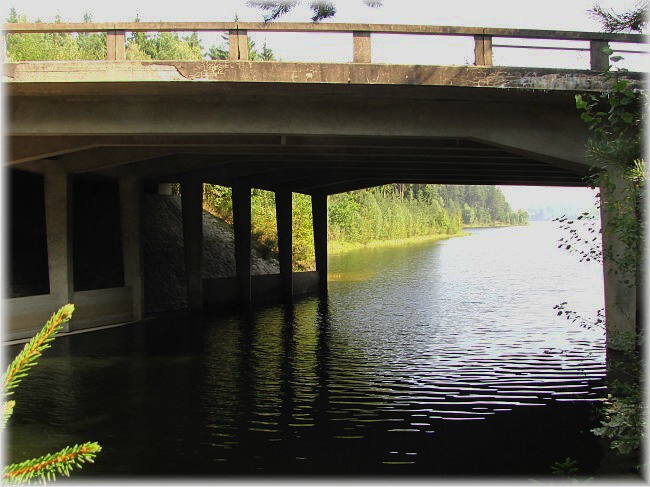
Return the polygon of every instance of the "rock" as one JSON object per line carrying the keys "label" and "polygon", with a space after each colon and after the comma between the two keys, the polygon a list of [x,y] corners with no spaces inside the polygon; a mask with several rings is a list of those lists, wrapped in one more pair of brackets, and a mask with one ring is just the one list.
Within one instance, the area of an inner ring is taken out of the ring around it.
{"label": "rock", "polygon": [[[146,194],[143,201],[144,211],[144,226],[145,304],[147,314],[184,308],[187,304],[183,242],[181,201],[180,196],[170,195]],[[234,237],[231,227],[219,219],[204,211],[203,216],[203,279],[235,276]],[[254,247],[252,253],[252,271],[253,275],[279,273],[278,261],[263,259]]]}

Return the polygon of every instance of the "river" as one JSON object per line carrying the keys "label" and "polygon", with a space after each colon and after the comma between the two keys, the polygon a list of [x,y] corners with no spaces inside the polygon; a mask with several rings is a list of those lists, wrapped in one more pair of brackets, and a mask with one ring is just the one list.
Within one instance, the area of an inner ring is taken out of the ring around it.
{"label": "river", "polygon": [[[597,471],[603,451],[590,429],[596,426],[596,403],[606,394],[604,333],[600,329],[586,329],[557,315],[554,305],[567,300],[570,308],[590,316],[603,305],[602,271],[598,264],[584,263],[556,246],[560,234],[553,222],[536,222],[524,227],[471,229],[466,237],[391,247],[379,247],[330,256],[330,287],[328,300],[311,297],[298,300],[292,308],[279,305],[256,306],[248,312],[226,311],[152,319],[140,324],[58,338],[14,395],[17,402],[6,445],[8,460],[20,460],[87,440],[97,441],[104,447],[96,462],[76,474],[83,478],[246,475],[358,475],[471,476],[512,475],[535,478],[550,474],[552,464],[571,456],[585,475]],[[18,352],[18,346],[10,346],[9,357]]]}

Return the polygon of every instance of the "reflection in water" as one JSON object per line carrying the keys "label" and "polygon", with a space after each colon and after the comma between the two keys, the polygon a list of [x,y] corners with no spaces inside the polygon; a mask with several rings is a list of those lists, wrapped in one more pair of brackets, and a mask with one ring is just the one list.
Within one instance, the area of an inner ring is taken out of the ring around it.
{"label": "reflection in water", "polygon": [[297,473],[336,474],[549,474],[552,463],[570,456],[578,460],[584,473],[597,468],[600,451],[590,428],[594,426],[593,402],[604,395],[604,340],[601,332],[571,326],[553,313],[553,305],[569,298],[579,311],[592,311],[602,305],[602,275],[597,266],[584,266],[558,250],[548,223],[526,227],[476,230],[471,237],[392,248],[377,248],[331,257],[332,273],[342,277],[331,282],[329,299],[307,298],[291,306],[258,307],[246,313],[227,312],[153,320],[144,324],[60,338],[16,394],[18,403],[8,444],[8,458],[24,458],[76,442],[95,439],[105,447],[96,464],[83,470],[83,476],[193,475]]}

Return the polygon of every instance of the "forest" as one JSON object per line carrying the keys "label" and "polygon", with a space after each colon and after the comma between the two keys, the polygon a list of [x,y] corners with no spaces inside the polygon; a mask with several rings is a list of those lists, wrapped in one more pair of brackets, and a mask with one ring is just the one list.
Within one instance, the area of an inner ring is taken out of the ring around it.
{"label": "forest", "polygon": [[[429,184],[391,184],[357,191],[331,195],[328,199],[328,238],[332,249],[346,247],[342,244],[364,245],[372,242],[404,240],[416,237],[446,237],[460,234],[463,227],[480,226],[523,225],[527,223],[527,214],[524,210],[512,211],[501,190],[494,186],[439,185]],[[307,195],[294,193],[292,202],[293,216],[293,248],[294,270],[307,270],[313,268],[313,231],[311,219],[311,198]],[[277,240],[274,193],[257,189],[252,189],[252,233],[257,246],[272,255],[277,255]],[[226,187],[204,184],[204,209],[228,223],[232,223],[231,189]]]}

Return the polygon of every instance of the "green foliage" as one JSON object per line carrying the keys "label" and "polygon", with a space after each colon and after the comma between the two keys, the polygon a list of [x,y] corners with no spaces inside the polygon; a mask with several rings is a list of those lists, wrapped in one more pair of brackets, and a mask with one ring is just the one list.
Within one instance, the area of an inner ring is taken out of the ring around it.
{"label": "green foliage", "polygon": [[648,5],[647,1],[640,1],[630,10],[619,13],[609,10],[597,5],[588,12],[599,21],[606,32],[642,32],[647,24],[647,11]]}
{"label": "green foliage", "polygon": [[[617,275],[620,282],[631,287],[639,285],[645,236],[644,221],[644,188],[647,168],[642,156],[642,133],[646,108],[646,93],[631,86],[629,81],[620,76],[625,70],[614,71],[610,64],[604,74],[610,87],[599,95],[576,95],[576,108],[581,111],[581,119],[588,124],[591,134],[587,149],[589,157],[594,165],[595,175],[590,181],[593,187],[601,186],[600,200],[607,225],[603,230],[620,244],[607,246],[602,249],[602,256],[612,263],[612,272]],[[641,376],[644,363],[637,349],[630,352],[631,356],[623,365],[626,378],[613,381],[610,394],[605,402],[601,426],[592,430],[595,435],[611,440],[611,448],[622,454],[638,452],[645,439],[645,402],[643,397]],[[635,336],[624,337],[610,336],[610,342],[627,340],[627,349],[641,346],[642,334],[638,330]],[[564,313],[568,319],[581,320],[578,315],[565,309],[566,302],[556,306],[560,314]],[[591,250],[581,252],[588,259],[599,255],[594,236]],[[572,235],[562,243],[566,248],[571,249],[570,241],[586,242]],[[602,9],[596,10],[605,22],[619,21],[603,13]],[[638,18],[634,17],[624,20],[634,29]],[[572,232],[576,232],[572,221],[567,221],[564,226]],[[604,317],[600,312],[597,324],[602,325]],[[612,63],[618,62],[621,57],[612,57]],[[605,48],[604,53],[611,56],[612,51]]]}
{"label": "green foliage", "polygon": [[600,229],[596,224],[596,214],[588,211],[580,214],[573,220],[565,216],[552,220],[560,224],[559,228],[567,233],[559,241],[558,248],[563,248],[571,253],[578,255],[580,262],[602,262],[602,253]]}
{"label": "green foliage", "polygon": [[23,349],[9,365],[2,377],[2,397],[13,394],[13,390],[18,386],[20,382],[28,373],[46,349],[50,348],[50,343],[58,332],[62,329],[62,325],[70,319],[74,310],[74,306],[71,303],[63,307],[52,316],[41,330],[27,343]]}
{"label": "green foliage", "polygon": [[[106,33],[89,33],[67,34],[59,33],[33,34],[11,34],[7,36],[7,57],[9,61],[60,60],[98,60],[107,58]],[[189,60],[196,61],[205,59],[218,60],[229,60],[228,33],[222,35],[222,45],[212,45],[205,51],[198,33],[194,32],[184,35],[172,32],[147,33],[143,32],[134,32],[126,39],[126,60]],[[253,40],[249,38],[249,60],[271,61],[276,59],[273,51],[264,43],[262,50],[258,51]],[[26,16],[20,15],[12,8],[7,19],[9,23],[28,22]],[[85,13],[83,22],[92,22],[91,14]],[[55,22],[61,22],[61,18],[57,16]],[[141,21],[136,17],[135,22]]]}
{"label": "green foliage", "polygon": [[[643,156],[642,140],[647,98],[645,92],[631,87],[630,82],[620,76],[626,70],[615,70],[610,65],[604,73],[610,88],[598,95],[576,95],[576,106],[581,112],[581,119],[587,123],[592,134],[587,147],[588,156],[594,165],[595,173],[590,182],[593,187],[601,187],[600,197],[607,217],[607,231],[624,245],[610,244],[602,250],[606,258],[615,264],[612,271],[627,285],[634,287],[639,270],[642,266],[642,240],[644,233],[644,193],[646,166]],[[605,54],[612,55],[612,50],[605,49]]]}
{"label": "green foliage", "polygon": [[605,402],[604,416],[601,422],[601,426],[592,430],[595,435],[611,440],[611,448],[622,454],[628,454],[639,450],[645,439],[645,412],[640,388],[636,388],[634,392],[628,395],[620,396],[609,395]]}
{"label": "green foliage", "polygon": [[553,474],[565,477],[571,477],[578,472],[577,461],[569,457],[568,457],[562,462],[555,462],[551,469]]}
{"label": "green foliage", "polygon": [[[128,60],[146,60],[150,59],[163,60],[204,60],[204,54],[200,39],[196,32],[182,36],[174,32],[161,32],[157,33],[133,32],[126,42],[126,56]],[[136,17],[135,22],[140,22],[139,18]]]}
{"label": "green foliage", "polygon": [[14,485],[28,483],[35,479],[43,483],[50,481],[55,480],[57,475],[69,476],[74,468],[82,468],[82,464],[87,462],[93,463],[97,453],[102,449],[97,443],[90,442],[80,445],[75,445],[72,447],[67,447],[58,452],[44,455],[38,458],[7,466],[3,469],[2,476],[3,484],[10,485]]}
{"label": "green foliage", "polygon": [[605,327],[605,318],[604,309],[597,310],[596,317],[595,319],[585,317],[573,310],[567,308],[567,301],[554,306],[553,309],[557,310],[557,316],[565,316],[565,318],[573,323],[576,323],[583,328],[590,329],[594,327],[602,329]]}
{"label": "green foliage", "polygon": [[[275,55],[272,50],[267,45],[265,40],[261,51],[257,51],[256,44],[249,36],[248,39],[248,60],[253,61],[269,61],[276,60]],[[205,56],[211,60],[230,60],[229,45],[229,35],[224,33],[220,45],[213,45],[209,47],[205,55]]]}
{"label": "green foliage", "polygon": [[[462,210],[474,215],[470,223],[476,225],[509,224],[526,224],[528,214],[523,211],[513,212],[507,203],[502,192],[493,186],[454,186],[403,184],[394,184],[363,190],[331,195],[328,199],[328,236],[330,240],[349,243],[368,243],[372,241],[404,239],[434,235],[453,235],[461,230],[463,223]],[[294,271],[314,269],[314,252],[311,201],[309,196],[295,193],[292,200],[293,220],[293,252]],[[255,247],[265,256],[277,256],[277,237],[274,194],[267,191],[252,189],[252,233]],[[203,204],[205,210],[232,225],[231,189],[205,183]]]}
{"label": "green foliage", "polygon": [[[74,467],[79,468],[86,462],[92,462],[101,448],[97,443],[89,442],[83,444],[65,448],[58,452],[44,455],[40,457],[7,466],[2,469],[2,484],[20,484],[27,483],[35,479],[43,483],[55,479],[57,475],[69,476]],[[2,394],[3,398],[13,394],[14,390],[27,375],[45,350],[50,347],[50,343],[62,328],[63,323],[69,321],[74,310],[74,305],[68,303],[55,313],[40,331],[24,346],[22,350],[9,365],[2,377]],[[15,400],[3,401],[0,408],[2,412],[2,429],[4,430],[15,406]]]}
{"label": "green foliage", "polygon": [[[6,39],[7,61],[62,60],[91,60],[106,59],[106,33],[89,34],[39,33],[28,33],[24,34],[9,34]],[[28,22],[26,16],[17,14],[16,10],[12,8],[7,19],[7,23]],[[54,23],[61,23],[61,18],[57,16]],[[85,13],[85,19],[90,20],[90,15]]]}

